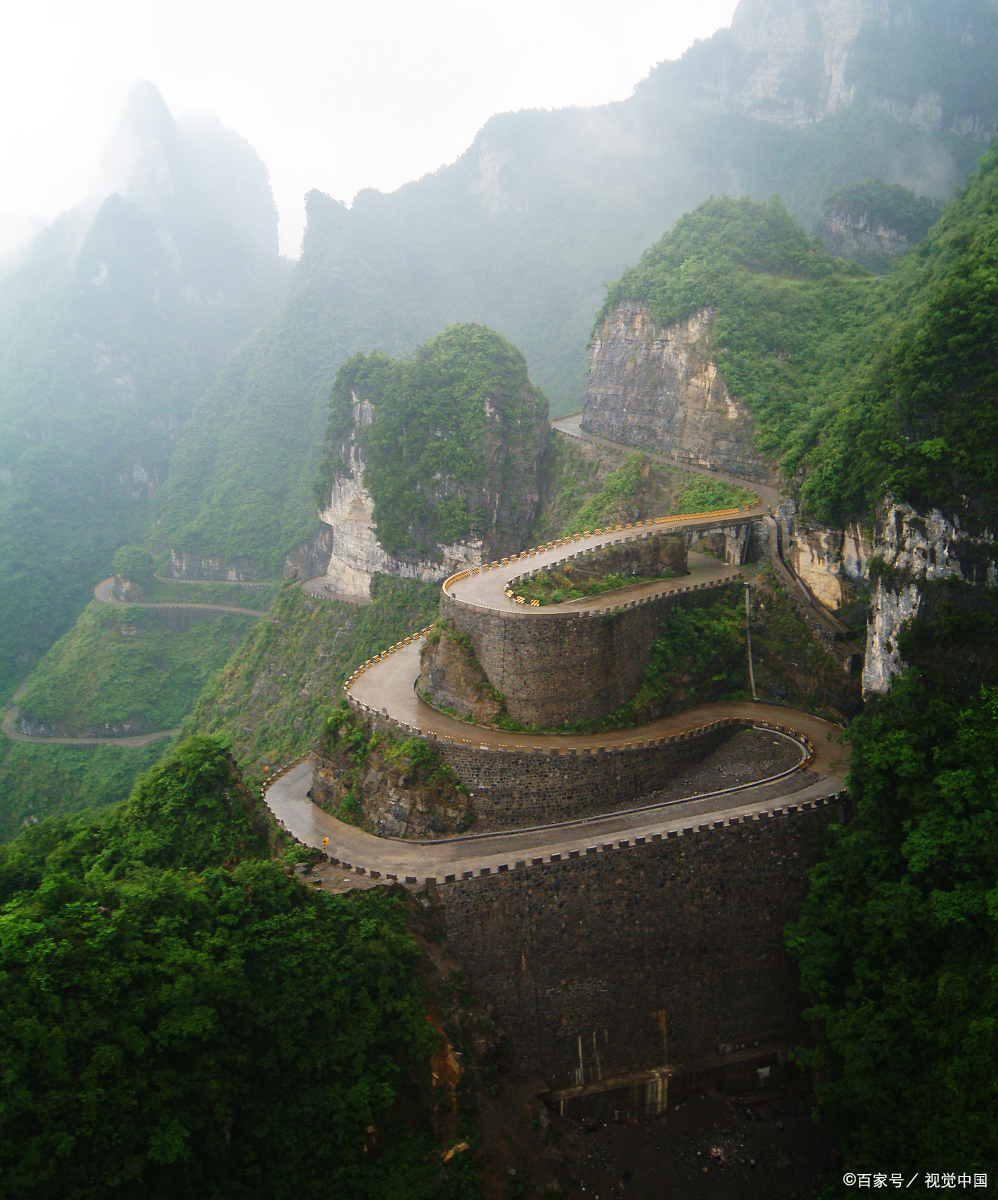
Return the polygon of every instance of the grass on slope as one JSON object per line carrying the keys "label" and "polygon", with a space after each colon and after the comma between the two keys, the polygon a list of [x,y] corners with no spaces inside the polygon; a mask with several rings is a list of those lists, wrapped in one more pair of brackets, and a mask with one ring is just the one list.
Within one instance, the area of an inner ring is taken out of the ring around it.
{"label": "grass on slope", "polygon": [[144,733],[177,727],[193,707],[202,688],[243,641],[255,618],[223,613],[196,621],[186,632],[172,632],[192,620],[188,614],[154,610],[133,605],[118,607],[92,600],[73,628],[43,658],[19,701],[23,714],[71,734],[127,725],[131,733]]}
{"label": "grass on slope", "polygon": [[673,514],[707,512],[729,508],[755,506],[758,502],[758,494],[749,489],[718,480],[699,475],[692,475],[677,493],[672,508]]}
{"label": "grass on slope", "polygon": [[530,535],[539,542],[610,524],[631,522],[674,513],[707,511],[756,503],[756,494],[752,491],[657,463],[640,451],[631,454],[613,470],[605,473],[606,461],[601,457],[594,457],[589,444],[558,437],[554,441],[547,498]]}
{"label": "grass on slope", "polygon": [[152,585],[142,591],[142,601],[153,603],[184,603],[211,604],[240,607],[266,611],[280,587],[278,583],[265,587],[218,581],[155,580]]}
{"label": "grass on slope", "polygon": [[137,777],[171,749],[174,740],[165,737],[142,747],[102,745],[85,747],[19,743],[0,736],[0,841],[7,841],[23,826],[46,818],[106,807],[127,798]]}
{"label": "grass on slope", "polygon": [[633,587],[638,583],[667,580],[675,577],[675,573],[670,570],[637,578],[629,574],[610,574],[599,577],[585,577],[570,564],[561,569],[551,568],[537,573],[515,585],[515,595],[522,596],[529,602],[536,599],[541,607],[558,604],[592,595]]}
{"label": "grass on slope", "polygon": [[363,607],[311,597],[289,582],[284,585],[266,620],[260,623],[204,693],[184,727],[186,732],[221,733],[231,740],[234,754],[246,778],[256,784],[262,777],[264,767],[294,758],[320,736],[329,713],[339,701],[342,682],[358,664],[433,620],[439,605],[440,585],[375,575],[372,585],[372,605]]}

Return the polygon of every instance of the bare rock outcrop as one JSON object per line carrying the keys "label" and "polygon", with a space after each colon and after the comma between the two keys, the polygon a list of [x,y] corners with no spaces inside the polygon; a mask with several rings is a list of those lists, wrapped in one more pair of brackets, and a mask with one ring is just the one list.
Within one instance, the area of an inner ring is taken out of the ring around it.
{"label": "bare rock outcrop", "polygon": [[594,335],[590,351],[590,373],[581,426],[586,433],[672,456],[679,462],[688,462],[735,474],[751,481],[773,484],[777,479],[777,467],[755,446],[752,416],[728,391],[713,360],[713,312],[705,308],[687,320],[664,329],[654,321],[644,301],[624,301],[605,317]]}
{"label": "bare rock outcrop", "polygon": [[451,710],[459,716],[479,725],[488,726],[493,724],[504,710],[503,698],[495,692],[484,670],[476,658],[471,641],[467,636],[452,628],[445,628],[439,637],[430,637],[425,644],[421,658],[421,669],[417,687],[420,695],[429,703],[440,709]]}
{"label": "bare rock outcrop", "polygon": [[870,569],[873,585],[863,686],[865,693],[886,693],[891,678],[903,665],[896,640],[903,623],[918,616],[923,604],[926,584],[951,578],[975,586],[998,584],[998,551],[992,530],[973,533],[960,527],[959,519],[945,517],[938,509],[922,515],[907,504],[887,502],[878,519],[874,547],[876,555]]}

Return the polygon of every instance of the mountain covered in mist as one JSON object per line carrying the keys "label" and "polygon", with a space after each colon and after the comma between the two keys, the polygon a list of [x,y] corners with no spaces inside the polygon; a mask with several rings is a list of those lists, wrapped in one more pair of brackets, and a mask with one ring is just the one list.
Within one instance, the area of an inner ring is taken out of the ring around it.
{"label": "mountain covered in mist", "polygon": [[284,554],[318,527],[311,492],[331,382],[340,363],[357,351],[403,355],[452,322],[486,323],[525,351],[532,379],[545,391],[556,414],[580,404],[586,376],[585,346],[605,285],[681,215],[712,194],[783,195],[791,212],[809,228],[821,217],[823,201],[836,189],[870,178],[944,200],[972,168],[998,118],[998,10],[993,0],[972,0],[945,6],[889,0],[742,0],[730,29],[694,46],[677,62],[661,64],[624,101],[593,108],[521,112],[493,117],[458,161],[389,195],[363,190],[350,208],[318,192],[310,193],[303,253],[284,309],[232,362],[203,400],[178,447],[160,511],[165,534],[177,551],[234,561],[263,573],[279,572]]}
{"label": "mountain covered in mist", "polygon": [[4,632],[0,680],[31,662],[74,619],[117,546],[138,537],[150,519],[150,500],[164,481],[176,441],[199,398],[239,343],[280,304],[288,269],[277,254],[277,219],[266,169],[248,143],[207,116],[179,126],[151,84],[137,86],[104,155],[105,197],[99,206],[68,211],[35,239],[20,264],[0,281],[0,616]]}

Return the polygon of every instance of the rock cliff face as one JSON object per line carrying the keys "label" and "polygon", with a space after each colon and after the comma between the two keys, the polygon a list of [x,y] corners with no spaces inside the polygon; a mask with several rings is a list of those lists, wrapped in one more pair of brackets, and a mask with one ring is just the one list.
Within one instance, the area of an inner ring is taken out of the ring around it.
{"label": "rock cliff face", "polygon": [[871,532],[854,522],[842,529],[833,529],[819,524],[803,521],[795,514],[793,504],[785,502],[779,507],[785,533],[782,544],[785,557],[796,574],[807,586],[821,604],[833,611],[843,606],[849,598],[849,585],[864,582],[868,577],[868,563],[877,551]]}
{"label": "rock cliff face", "polygon": [[907,235],[877,219],[865,214],[857,218],[846,212],[833,210],[822,225],[819,236],[827,250],[835,256],[852,259],[872,269],[906,252],[911,244]]}
{"label": "rock cliff face", "polygon": [[238,558],[230,561],[221,557],[203,556],[171,550],[170,565],[167,573],[169,577],[177,579],[238,582],[259,579],[259,572],[253,562],[248,558]]}
{"label": "rock cliff face", "polygon": [[432,559],[416,557],[404,559],[388,555],[377,541],[373,524],[373,499],[363,484],[364,458],[359,448],[352,443],[348,448],[349,473],[338,478],[333,486],[328,504],[320,513],[321,520],[331,528],[331,549],[325,569],[325,582],[331,590],[346,596],[369,599],[371,594],[371,580],[375,573],[432,581],[441,581],[457,570],[480,564],[482,560],[482,541],[440,546],[440,557]]}
{"label": "rock cliff face", "polygon": [[[982,137],[989,137],[988,120],[975,97],[962,93],[945,71],[925,71],[924,62],[938,56],[941,63],[954,46],[972,54],[994,39],[994,14],[984,4],[975,12],[941,6],[916,6],[889,0],[741,0],[732,18],[730,33],[712,38],[712,53],[699,86],[701,106],[792,127],[809,126],[864,99],[899,121],[921,128]],[[877,56],[899,62],[894,73],[869,71]],[[918,76],[916,61],[924,65]]]}
{"label": "rock cliff face", "polygon": [[540,498],[540,462],[547,436],[547,425],[542,416],[531,430],[523,430],[520,445],[505,445],[499,428],[478,447],[486,467],[481,495],[474,499],[488,514],[488,527],[483,537],[450,544],[437,543],[433,555],[392,556],[377,541],[373,520],[374,500],[362,481],[366,459],[355,432],[375,419],[374,405],[353,394],[354,430],[339,449],[344,468],[333,483],[328,503],[319,515],[331,530],[331,549],[325,571],[325,582],[332,591],[351,597],[370,598],[371,578],[377,571],[402,578],[441,581],[456,571],[520,549],[536,513]]}
{"label": "rock cliff face", "polygon": [[476,659],[469,639],[450,629],[437,639],[428,639],[421,654],[421,670],[418,682],[418,689],[421,696],[437,708],[454,709],[460,717],[469,719],[476,725],[491,726],[504,710],[503,702],[493,690],[484,670]]}
{"label": "rock cliff face", "polygon": [[712,359],[712,312],[706,308],[690,319],[665,329],[657,325],[644,301],[624,301],[605,317],[593,337],[590,352],[590,372],[581,427],[586,432],[630,445],[672,455],[680,462],[689,462],[732,473],[757,482],[776,483],[777,469],[754,445],[752,417],[729,393]]}
{"label": "rock cliff face", "polygon": [[991,531],[975,534],[963,530],[958,522],[947,518],[938,509],[924,516],[905,504],[887,504],[878,519],[874,547],[877,557],[871,574],[874,579],[863,686],[866,693],[883,693],[888,690],[890,679],[902,666],[897,644],[897,636],[902,623],[918,614],[924,602],[925,585],[937,580],[956,579],[972,585],[995,584],[998,580],[998,550]]}

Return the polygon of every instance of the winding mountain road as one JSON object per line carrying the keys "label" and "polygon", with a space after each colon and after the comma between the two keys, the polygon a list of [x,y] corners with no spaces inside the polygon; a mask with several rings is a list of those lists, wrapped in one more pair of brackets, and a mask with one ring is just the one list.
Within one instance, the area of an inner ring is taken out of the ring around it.
{"label": "winding mountain road", "polygon": [[[840,727],[802,711],[758,702],[713,704],[666,717],[642,727],[588,735],[524,734],[471,726],[429,706],[415,693],[423,635],[416,635],[364,664],[347,682],[344,690],[354,706],[373,711],[412,733],[489,749],[580,751],[619,746],[682,734],[723,718],[747,718],[760,729],[780,728],[814,745],[813,759],[770,780],[658,802],[653,795],[625,810],[570,821],[421,842],[377,837],[328,815],[309,799],[312,775],[308,758],[292,765],[265,788],[266,803],[283,826],[303,844],[322,849],[345,871],[419,885],[428,880],[441,882],[626,847],[633,844],[826,803],[842,791],[848,760],[839,742]],[[514,620],[531,612],[511,594],[516,576],[565,560],[569,555],[665,530],[690,531],[764,519],[779,500],[775,488],[750,485],[760,498],[755,506],[648,521],[559,540],[481,568],[457,573],[443,584],[444,591],[463,604],[502,612]],[[703,555],[690,553],[688,577],[640,584],[622,594],[608,594],[545,607],[545,614],[610,611],[618,602],[721,584],[738,576],[738,568]],[[747,488],[744,480],[654,455],[657,460]],[[582,437],[577,416],[552,423],[570,435]]]}
{"label": "winding mountain road", "polygon": [[113,596],[114,575],[98,583],[94,589],[95,598],[99,601],[118,606],[127,606],[154,609],[187,609],[208,610],[260,617],[265,615],[265,610],[253,609],[236,606],[197,602],[185,602],[181,601],[169,602],[123,601]]}
{"label": "winding mountain road", "polygon": [[[163,738],[176,736],[181,732],[179,728],[123,737],[80,736],[74,737],[39,736],[24,734],[18,728],[20,710],[16,703],[27,687],[26,680],[14,694],[0,726],[0,731],[12,741],[31,744],[80,746],[109,745],[128,747],[140,747]],[[94,589],[95,598],[101,602],[117,606],[134,606],[152,609],[188,609],[207,610],[248,616],[261,617],[266,614],[260,610],[228,605],[221,605],[192,602],[157,602],[121,601],[113,596],[114,575],[98,583]]]}

